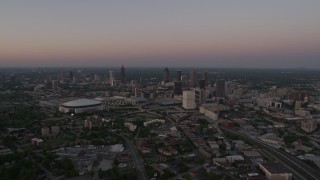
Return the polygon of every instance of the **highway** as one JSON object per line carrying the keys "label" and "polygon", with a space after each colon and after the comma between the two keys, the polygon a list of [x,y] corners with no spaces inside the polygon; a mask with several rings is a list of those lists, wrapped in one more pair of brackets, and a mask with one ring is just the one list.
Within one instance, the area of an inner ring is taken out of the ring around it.
{"label": "highway", "polygon": [[270,153],[274,155],[276,157],[280,159],[295,170],[295,171],[299,172],[309,179],[311,179],[320,180],[320,172],[312,168],[308,165],[299,159],[293,156],[272,147],[266,144],[262,141],[257,139],[252,138],[246,135],[242,134],[230,129],[222,128],[220,129],[222,130],[229,133],[237,135],[243,139],[249,140],[249,141],[253,142],[258,145],[262,148],[266,150]]}
{"label": "highway", "polygon": [[139,155],[132,142],[132,141],[127,138],[123,136],[121,136],[125,139],[126,145],[128,149],[129,150],[137,172],[138,178],[141,180],[147,180],[149,179],[143,163],[140,156]]}

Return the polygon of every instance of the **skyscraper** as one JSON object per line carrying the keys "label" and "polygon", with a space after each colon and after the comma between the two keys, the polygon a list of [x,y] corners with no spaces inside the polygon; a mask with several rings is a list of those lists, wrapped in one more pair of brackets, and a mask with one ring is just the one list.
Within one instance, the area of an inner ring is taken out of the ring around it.
{"label": "skyscraper", "polygon": [[165,82],[169,82],[169,71],[167,67],[166,67],[163,72],[163,81]]}
{"label": "skyscraper", "polygon": [[175,81],[174,84],[174,95],[182,95],[182,82],[180,81]]}
{"label": "skyscraper", "polygon": [[56,90],[58,88],[59,82],[58,80],[52,80],[52,89]]}
{"label": "skyscraper", "polygon": [[208,86],[208,73],[206,72],[203,73],[203,78],[202,79],[204,80],[205,86]]}
{"label": "skyscraper", "polygon": [[181,70],[177,70],[177,74],[176,81],[181,81],[182,79],[182,71]]}
{"label": "skyscraper", "polygon": [[224,98],[225,96],[225,80],[220,79],[216,81],[216,97],[219,97]]}
{"label": "skyscraper", "polygon": [[196,78],[196,73],[195,69],[192,69],[190,72],[190,87],[194,87],[195,86],[197,81]]}
{"label": "skyscraper", "polygon": [[121,78],[120,76],[121,83],[123,83],[124,84],[126,80],[125,75],[125,70],[124,65],[122,65],[120,70],[120,74]]}
{"label": "skyscraper", "polygon": [[114,71],[109,71],[109,83],[113,86],[114,85],[115,77]]}
{"label": "skyscraper", "polygon": [[201,89],[205,89],[205,80],[199,80],[198,83],[198,87]]}

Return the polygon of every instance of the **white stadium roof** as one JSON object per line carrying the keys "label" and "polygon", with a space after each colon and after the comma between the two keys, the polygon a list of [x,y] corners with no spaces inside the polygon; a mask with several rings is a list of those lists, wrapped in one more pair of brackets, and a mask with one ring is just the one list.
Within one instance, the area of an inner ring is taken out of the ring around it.
{"label": "white stadium roof", "polygon": [[69,107],[76,107],[91,106],[99,105],[103,102],[97,100],[91,99],[78,99],[76,100],[75,100],[63,103],[62,106]]}

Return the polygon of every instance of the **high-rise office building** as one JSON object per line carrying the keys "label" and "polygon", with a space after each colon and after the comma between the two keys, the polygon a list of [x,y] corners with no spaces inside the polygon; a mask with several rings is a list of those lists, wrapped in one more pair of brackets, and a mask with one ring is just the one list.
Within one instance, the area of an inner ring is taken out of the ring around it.
{"label": "high-rise office building", "polygon": [[221,79],[220,79],[216,81],[216,97],[224,98],[225,96],[225,80]]}
{"label": "high-rise office building", "polygon": [[198,87],[201,89],[205,89],[205,80],[199,80],[198,83]]}
{"label": "high-rise office building", "polygon": [[92,73],[89,73],[89,77],[90,81],[93,81],[94,79],[94,75],[96,74]]}
{"label": "high-rise office building", "polygon": [[196,108],[195,97],[195,92],[193,91],[183,91],[183,108],[188,109],[194,109]]}
{"label": "high-rise office building", "polygon": [[112,87],[114,85],[115,81],[115,75],[114,71],[109,71],[109,82],[111,85]]}
{"label": "high-rise office building", "polygon": [[195,102],[197,106],[201,106],[201,103],[202,105],[205,101],[207,96],[206,95],[206,91],[204,89],[196,88],[194,89],[195,95]]}
{"label": "high-rise office building", "polygon": [[163,81],[165,82],[169,82],[169,71],[167,67],[166,67],[163,72]]}
{"label": "high-rise office building", "polygon": [[56,90],[58,88],[59,82],[58,80],[52,80],[52,89]]}
{"label": "high-rise office building", "polygon": [[182,82],[180,81],[175,81],[174,84],[174,95],[182,95]]}
{"label": "high-rise office building", "polygon": [[177,70],[177,74],[176,81],[181,81],[182,79],[182,71],[181,70]]}
{"label": "high-rise office building", "polygon": [[205,86],[208,86],[208,73],[206,72],[203,73],[203,78],[202,79],[204,80]]}
{"label": "high-rise office building", "polygon": [[123,83],[124,84],[126,80],[125,75],[125,70],[124,65],[122,65],[120,71],[120,77],[121,83]]}
{"label": "high-rise office building", "polygon": [[195,87],[197,81],[196,78],[196,73],[195,69],[192,69],[190,72],[190,87]]}

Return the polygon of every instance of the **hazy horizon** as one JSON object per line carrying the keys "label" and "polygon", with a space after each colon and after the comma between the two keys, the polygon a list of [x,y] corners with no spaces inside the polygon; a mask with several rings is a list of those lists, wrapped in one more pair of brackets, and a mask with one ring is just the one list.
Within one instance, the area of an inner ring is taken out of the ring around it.
{"label": "hazy horizon", "polygon": [[123,64],[127,67],[199,67],[222,68],[298,68],[302,67],[316,69],[320,66],[320,10],[320,1],[277,0],[263,1],[245,0],[240,2],[188,1],[148,1],[144,0],[134,1],[61,1],[42,1],[32,0],[24,2],[11,0],[0,2],[0,22],[2,26],[0,36],[0,67],[100,67],[119,66]]}

